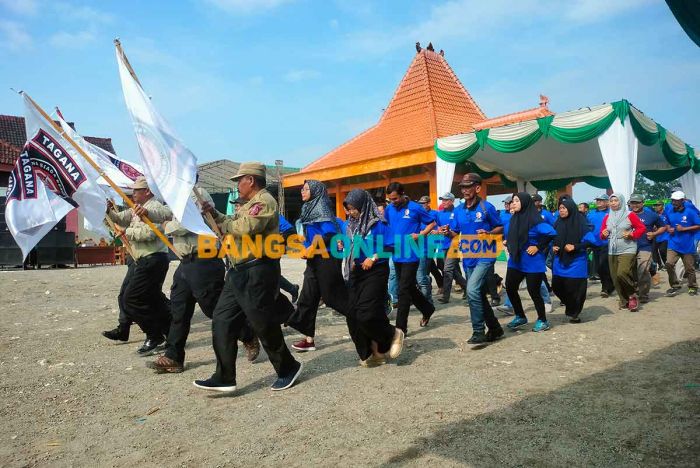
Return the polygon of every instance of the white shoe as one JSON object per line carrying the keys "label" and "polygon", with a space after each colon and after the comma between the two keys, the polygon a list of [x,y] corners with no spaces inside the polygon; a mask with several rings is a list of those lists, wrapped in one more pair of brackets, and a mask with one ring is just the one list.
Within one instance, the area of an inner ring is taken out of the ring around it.
{"label": "white shoe", "polygon": [[405,334],[401,329],[396,328],[394,338],[391,345],[389,352],[387,354],[388,357],[392,359],[396,359],[402,352]]}
{"label": "white shoe", "polygon": [[544,305],[545,313],[550,313],[551,311],[552,313],[553,307],[552,303],[545,303]]}

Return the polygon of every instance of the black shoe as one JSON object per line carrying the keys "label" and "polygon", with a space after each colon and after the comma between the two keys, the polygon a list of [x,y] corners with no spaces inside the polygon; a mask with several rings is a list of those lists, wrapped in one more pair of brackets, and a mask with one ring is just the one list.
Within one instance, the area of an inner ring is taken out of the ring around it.
{"label": "black shoe", "polygon": [[159,346],[165,342],[164,338],[161,337],[156,339],[148,338],[145,340],[141,347],[137,351],[138,356],[149,356],[153,354],[158,351]]}
{"label": "black shoe", "polygon": [[193,381],[193,385],[198,388],[211,391],[226,392],[232,392],[236,390],[236,383],[226,384],[216,381],[212,378],[204,380],[197,380]]}
{"label": "black shoe", "polygon": [[103,336],[111,340],[117,341],[121,341],[125,342],[128,341],[130,328],[127,324],[127,326],[119,324],[115,329],[101,332]]}
{"label": "black shoe", "polygon": [[581,323],[581,319],[577,316],[575,317],[570,317],[569,322],[573,324],[577,324]]}
{"label": "black shoe", "polygon": [[666,291],[666,297],[672,297],[679,293],[681,289],[681,287],[672,287]]}
{"label": "black shoe", "polygon": [[442,304],[444,304],[449,303],[449,299],[444,298],[442,297],[438,297],[436,301]]}
{"label": "black shoe", "polygon": [[[483,332],[474,332],[470,339],[467,342],[468,344],[473,345],[480,345],[489,343],[489,341],[485,333]],[[502,329],[501,332],[502,334]]]}
{"label": "black shoe", "polygon": [[492,299],[490,304],[491,304],[492,307],[496,307],[500,305],[501,303],[500,297],[497,297]]}
{"label": "black shoe", "polygon": [[486,338],[488,342],[494,342],[503,337],[504,335],[504,331],[500,326],[497,328],[493,329],[489,329],[486,334]]}
{"label": "black shoe", "polygon": [[302,362],[297,362],[298,367],[292,372],[288,375],[284,377],[278,377],[271,387],[272,391],[279,391],[287,389],[293,386],[300,374],[303,368]]}

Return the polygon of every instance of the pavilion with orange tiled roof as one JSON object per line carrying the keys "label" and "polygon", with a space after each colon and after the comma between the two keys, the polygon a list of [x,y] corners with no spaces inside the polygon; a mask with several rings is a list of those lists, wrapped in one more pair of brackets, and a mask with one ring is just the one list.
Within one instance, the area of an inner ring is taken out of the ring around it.
{"label": "pavilion with orange tiled roof", "polygon": [[544,97],[539,107],[489,120],[460,81],[446,60],[443,51],[435,52],[431,43],[424,49],[417,42],[413,60],[377,124],[306,166],[300,172],[284,176],[284,188],[300,188],[306,178],[321,180],[328,186],[330,196],[335,199],[337,214],[343,216],[342,202],[348,191],[357,188],[380,191],[390,182],[401,182],[406,188],[407,194],[413,198],[429,193],[433,206],[437,205],[438,189],[434,143],[440,137],[551,115]]}

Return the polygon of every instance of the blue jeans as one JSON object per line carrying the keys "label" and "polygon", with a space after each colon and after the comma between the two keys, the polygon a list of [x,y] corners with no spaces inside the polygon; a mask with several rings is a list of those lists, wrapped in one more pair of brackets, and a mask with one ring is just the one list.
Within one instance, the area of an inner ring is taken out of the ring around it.
{"label": "blue jeans", "polygon": [[472,327],[475,333],[484,333],[487,326],[490,331],[500,328],[500,325],[487,298],[487,289],[486,279],[492,264],[487,262],[481,262],[472,267],[465,268],[465,272],[467,281],[467,299],[469,304]]}
{"label": "blue jeans", "polygon": [[431,304],[433,303],[432,296],[432,285],[429,268],[430,268],[430,260],[426,257],[422,257],[419,261],[419,265],[416,274],[416,280],[418,287],[420,291],[423,295]]}
{"label": "blue jeans", "polygon": [[393,259],[389,259],[390,272],[389,277],[388,291],[391,297],[392,304],[398,303],[398,283],[395,266]]}

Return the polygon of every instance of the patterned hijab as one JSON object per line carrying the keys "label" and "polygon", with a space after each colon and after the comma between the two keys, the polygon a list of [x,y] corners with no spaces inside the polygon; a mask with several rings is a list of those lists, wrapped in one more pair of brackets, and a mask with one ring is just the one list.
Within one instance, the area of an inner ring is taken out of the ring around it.
{"label": "patterned hijab", "polygon": [[317,180],[310,180],[303,181],[309,186],[311,198],[303,204],[299,220],[304,225],[313,223],[326,221],[335,222],[335,214],[331,207],[332,203],[328,195],[325,184]]}
{"label": "patterned hijab", "polygon": [[354,260],[354,244],[355,236],[359,236],[363,239],[371,230],[372,226],[379,222],[384,222],[384,219],[380,213],[375,202],[367,191],[360,189],[354,189],[348,193],[343,204],[347,210],[349,204],[357,209],[360,213],[358,218],[348,217],[346,225],[346,234],[349,239],[350,245],[348,246],[350,254],[344,259],[343,266],[343,278],[348,281]]}

